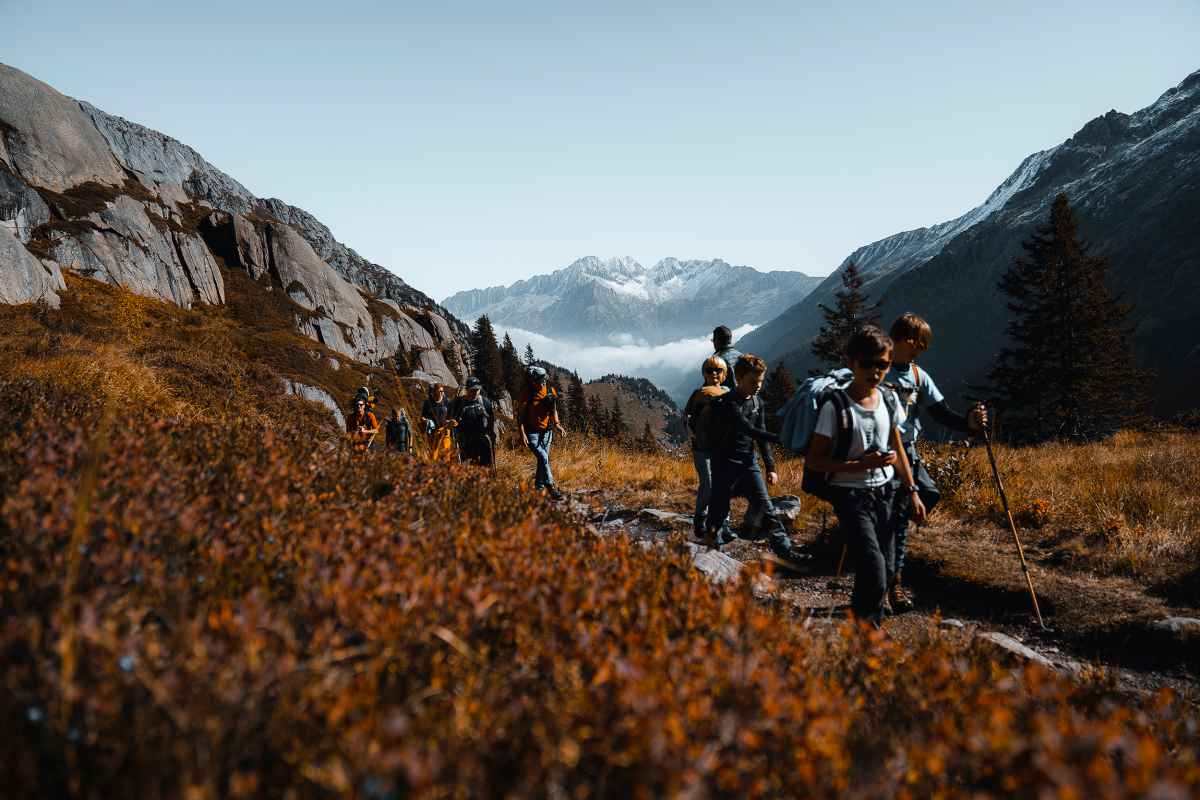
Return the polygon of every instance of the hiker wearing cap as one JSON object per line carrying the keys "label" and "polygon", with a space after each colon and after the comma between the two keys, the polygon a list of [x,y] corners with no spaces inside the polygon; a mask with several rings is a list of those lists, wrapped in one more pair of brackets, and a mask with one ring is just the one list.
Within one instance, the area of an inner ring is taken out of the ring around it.
{"label": "hiker wearing cap", "polygon": [[694,391],[685,405],[684,418],[689,432],[698,484],[694,512],[694,532],[698,539],[704,536],[706,516],[711,497],[713,433],[711,422],[712,405],[714,400],[730,390],[722,384],[726,375],[726,363],[714,354],[704,361],[701,368],[703,385]]}
{"label": "hiker wearing cap", "polygon": [[354,448],[359,451],[366,451],[370,445],[378,431],[378,422],[375,416],[367,407],[367,401],[363,399],[355,399],[354,410],[346,419],[346,429],[351,438]]}
{"label": "hiker wearing cap", "polygon": [[[937,422],[950,430],[968,434],[982,432],[987,420],[986,409],[977,403],[967,415],[961,415],[949,408],[944,397],[927,371],[917,365],[915,359],[932,344],[932,328],[924,319],[910,312],[899,316],[891,326],[890,335],[894,343],[893,363],[884,384],[894,390],[904,408],[905,416],[899,427],[904,445],[926,512],[931,513],[941,497],[918,451],[917,444],[922,428],[919,412],[925,412]],[[894,611],[908,610],[914,606],[902,583],[902,574],[907,548],[908,524],[912,515],[912,504],[900,493],[893,518],[895,545],[895,571],[889,590],[889,601]]]}
{"label": "hiker wearing cap", "polygon": [[712,337],[712,343],[715,351],[713,355],[719,358],[724,362],[726,369],[725,376],[722,383],[726,388],[731,390],[735,388],[737,383],[734,371],[734,367],[738,359],[742,354],[732,346],[733,334],[727,326],[721,325],[714,329]]}
{"label": "hiker wearing cap", "polygon": [[454,456],[453,442],[451,428],[456,424],[450,415],[450,403],[446,396],[445,389],[441,384],[434,384],[430,387],[428,395],[422,406],[421,412],[430,447],[430,456],[431,460],[452,461]]}
{"label": "hiker wearing cap", "polygon": [[385,427],[385,442],[389,450],[401,453],[408,453],[411,449],[411,426],[405,410],[401,408],[394,408],[390,418]]}
{"label": "hiker wearing cap", "polygon": [[494,466],[495,426],[495,418],[490,400],[482,395],[482,382],[473,376],[466,379],[464,396],[455,401],[452,412],[452,417],[457,423],[456,432],[459,445],[460,457],[462,461],[489,468]]}
{"label": "hiker wearing cap", "polygon": [[565,430],[559,421],[556,392],[548,385],[546,369],[532,365],[527,371],[527,383],[517,401],[515,415],[523,438],[536,459],[535,488],[547,490],[552,497],[558,499],[562,496],[555,486],[550,465],[549,451],[556,431],[565,436]]}

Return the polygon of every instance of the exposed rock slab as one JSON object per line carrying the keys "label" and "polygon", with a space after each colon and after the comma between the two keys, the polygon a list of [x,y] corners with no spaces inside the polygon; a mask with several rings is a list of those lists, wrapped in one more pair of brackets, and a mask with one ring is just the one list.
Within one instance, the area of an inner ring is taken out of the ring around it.
{"label": "exposed rock slab", "polygon": [[26,183],[59,192],[89,181],[110,185],[121,185],[126,177],[111,153],[105,140],[82,112],[76,102],[23,72],[0,63],[0,138],[4,143],[3,159]]}
{"label": "exposed rock slab", "polygon": [[1154,630],[1169,634],[1183,641],[1193,639],[1200,642],[1200,618],[1180,617],[1170,617],[1150,623],[1150,627]]}
{"label": "exposed rock slab", "polygon": [[40,261],[28,251],[13,231],[4,226],[0,226],[0,304],[17,304],[43,301],[54,307],[58,307],[60,302],[57,292],[66,288],[59,265],[52,261]]}
{"label": "exposed rock slab", "polygon": [[976,634],[976,639],[994,651],[1013,656],[1024,661],[1033,662],[1050,669],[1055,669],[1056,665],[1047,657],[1023,644],[1014,638],[999,632],[989,631]]}
{"label": "exposed rock slab", "polygon": [[39,194],[0,165],[0,226],[7,227],[24,244],[30,240],[32,231],[50,220],[50,209]]}
{"label": "exposed rock slab", "polygon": [[346,424],[344,414],[333,397],[325,390],[305,384],[285,379],[285,388],[288,393],[322,405],[331,411],[337,422],[339,427],[344,430]]}

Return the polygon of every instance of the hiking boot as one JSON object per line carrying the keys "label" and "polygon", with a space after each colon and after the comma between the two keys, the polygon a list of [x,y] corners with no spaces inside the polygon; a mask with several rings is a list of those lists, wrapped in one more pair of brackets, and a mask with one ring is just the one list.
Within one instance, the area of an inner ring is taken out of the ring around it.
{"label": "hiking boot", "polygon": [[891,607],[894,613],[899,613],[913,609],[915,605],[911,597],[901,584],[901,577],[898,573],[893,579],[888,595],[887,600]]}
{"label": "hiking boot", "polygon": [[549,495],[553,500],[558,501],[564,499],[565,495],[554,486],[552,485],[547,487],[546,487]]}
{"label": "hiking boot", "polygon": [[773,564],[789,571],[797,573],[811,573],[813,558],[801,552],[797,548],[781,552],[769,552],[762,555],[762,560]]}
{"label": "hiking boot", "polygon": [[706,548],[712,550],[720,550],[722,542],[717,529],[711,529],[704,532],[701,539]]}

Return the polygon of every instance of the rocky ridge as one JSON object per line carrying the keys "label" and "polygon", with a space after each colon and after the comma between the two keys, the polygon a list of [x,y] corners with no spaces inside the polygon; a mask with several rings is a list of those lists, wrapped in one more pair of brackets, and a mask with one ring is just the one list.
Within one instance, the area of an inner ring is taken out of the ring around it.
{"label": "rocky ridge", "polygon": [[403,361],[417,378],[455,384],[467,373],[466,327],[437,304],[393,274],[337,241],[328,228],[308,213],[275,198],[261,199],[203,159],[195,150],[167,136],[65,96],[19,70],[0,64],[0,303],[57,302],[57,292],[65,288],[64,269],[187,308],[196,303],[219,304],[225,301],[222,267],[243,269],[266,289],[284,291],[296,305],[295,326],[307,336],[348,357],[373,365]]}
{"label": "rocky ridge", "polygon": [[[885,321],[906,310],[918,311],[930,321],[936,333],[935,345],[923,360],[951,393],[964,380],[979,381],[1001,343],[1007,310],[995,284],[1034,227],[1047,218],[1049,206],[1059,193],[1065,193],[1079,217],[1081,236],[1091,244],[1091,252],[1110,259],[1109,287],[1133,305],[1134,349],[1141,365],[1154,369],[1162,380],[1157,411],[1163,415],[1197,404],[1192,388],[1200,384],[1200,351],[1195,310],[1200,301],[1200,178],[1200,72],[1195,72],[1151,105],[1130,115],[1111,111],[1092,120],[1066,142],[1027,157],[984,203],[955,220],[889,237],[854,250],[842,264],[852,261],[864,272],[866,292],[882,302]],[[807,349],[822,320],[818,304],[830,304],[839,279],[835,272],[806,297],[738,342],[738,348],[786,363],[794,374],[804,374],[814,365]]]}

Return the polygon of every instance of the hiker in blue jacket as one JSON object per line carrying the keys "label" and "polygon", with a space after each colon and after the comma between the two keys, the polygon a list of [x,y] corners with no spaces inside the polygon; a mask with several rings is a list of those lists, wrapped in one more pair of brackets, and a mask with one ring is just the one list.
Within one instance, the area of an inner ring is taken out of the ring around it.
{"label": "hiker in blue jacket", "polygon": [[[885,381],[896,393],[906,414],[900,425],[902,441],[926,510],[931,513],[940,499],[940,495],[917,449],[917,441],[922,429],[920,412],[924,412],[946,428],[962,433],[979,433],[987,423],[986,409],[979,403],[966,415],[959,414],[949,408],[943,395],[927,371],[917,366],[914,359],[929,348],[933,337],[930,325],[920,317],[910,312],[899,316],[891,326],[890,335],[894,343],[892,366]],[[889,590],[889,601],[895,612],[912,608],[912,601],[902,584],[902,572],[906,557],[908,524],[912,515],[911,504],[902,496],[893,516],[895,547],[895,571]]]}

